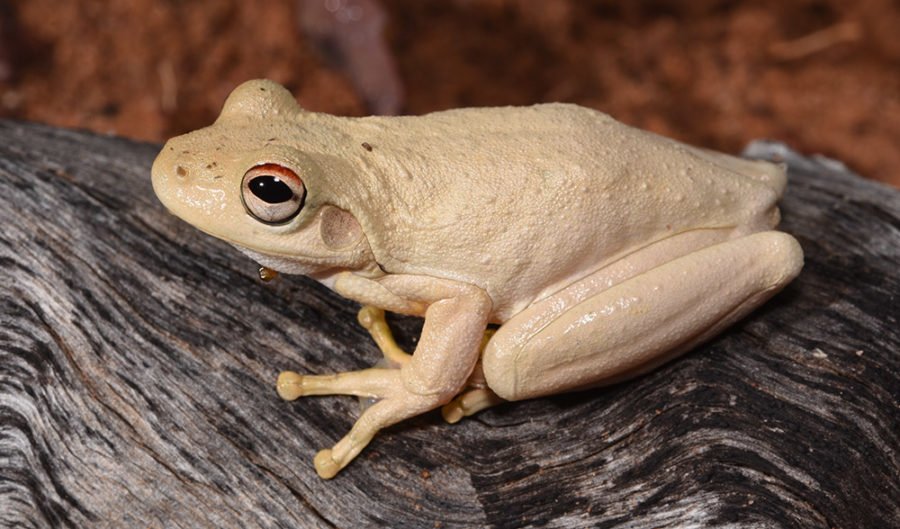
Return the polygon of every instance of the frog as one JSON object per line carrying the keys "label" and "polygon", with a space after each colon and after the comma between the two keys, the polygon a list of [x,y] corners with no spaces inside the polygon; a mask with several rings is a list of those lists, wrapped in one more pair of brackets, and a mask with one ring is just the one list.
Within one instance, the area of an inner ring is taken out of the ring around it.
{"label": "frog", "polygon": [[[359,454],[383,428],[439,408],[449,423],[499,404],[609,386],[643,375],[710,340],[781,290],[801,272],[804,254],[796,238],[775,229],[781,220],[778,204],[787,183],[785,164],[742,158],[686,144],[620,123],[603,112],[567,103],[445,110],[417,116],[341,117],[302,109],[287,88],[269,80],[250,80],[233,89],[214,124],[167,140],[150,170],[153,190],[168,211],[207,234],[222,239],[263,266],[280,273],[305,275],[363,307],[359,317],[391,362],[356,371],[320,374],[280,373],[275,387],[286,401],[314,395],[345,395],[372,399],[344,437],[315,455],[312,462],[320,478],[333,478]],[[413,353],[399,350],[384,320],[384,311],[425,319]]]}

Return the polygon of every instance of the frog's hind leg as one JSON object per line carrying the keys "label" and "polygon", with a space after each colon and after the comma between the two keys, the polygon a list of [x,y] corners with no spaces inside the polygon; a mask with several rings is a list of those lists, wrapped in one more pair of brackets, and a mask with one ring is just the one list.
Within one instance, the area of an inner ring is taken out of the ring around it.
{"label": "frog's hind leg", "polygon": [[607,270],[601,270],[530,307],[504,324],[489,343],[483,355],[483,367],[488,386],[504,399],[517,400],[615,383],[647,371],[710,338],[773,295],[798,274],[802,264],[802,252],[796,240],[784,233],[767,231],[703,247],[671,260],[647,264],[637,258],[626,266],[645,268],[617,283],[606,282]]}

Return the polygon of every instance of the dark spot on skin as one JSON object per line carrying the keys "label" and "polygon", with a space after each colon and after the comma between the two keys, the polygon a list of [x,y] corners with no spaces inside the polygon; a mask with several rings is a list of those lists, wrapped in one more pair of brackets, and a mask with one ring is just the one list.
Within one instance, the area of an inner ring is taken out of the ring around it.
{"label": "dark spot on skin", "polygon": [[265,91],[267,90],[263,87],[260,87],[260,91]]}
{"label": "dark spot on skin", "polygon": [[176,174],[180,177],[184,177],[188,174],[185,168],[181,166],[177,166],[176,170]]}
{"label": "dark spot on skin", "polygon": [[224,175],[217,175],[212,179],[217,180],[223,178]]}
{"label": "dark spot on skin", "polygon": [[207,169],[211,169],[213,167],[212,164],[208,164],[204,167]]}
{"label": "dark spot on skin", "polygon": [[270,142],[272,141],[276,141],[277,139],[276,137],[272,137],[267,140],[265,140]]}
{"label": "dark spot on skin", "polygon": [[367,142],[363,142],[361,145],[366,151],[371,152],[373,151],[373,149],[372,145]]}

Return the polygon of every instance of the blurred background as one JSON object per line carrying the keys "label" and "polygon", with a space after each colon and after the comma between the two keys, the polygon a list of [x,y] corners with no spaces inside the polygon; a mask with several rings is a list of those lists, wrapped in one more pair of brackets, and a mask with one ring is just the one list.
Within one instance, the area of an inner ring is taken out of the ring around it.
{"label": "blurred background", "polygon": [[900,3],[896,0],[621,1],[599,0],[145,0],[0,0],[0,116],[117,134],[155,142],[212,123],[229,91],[245,79],[267,77],[286,85],[307,109],[344,115],[415,114],[463,106],[516,105],[563,100],[599,109],[625,122],[698,145],[735,153],[753,138],[777,139],[804,153],[821,153],[843,161],[864,176],[900,185]]}

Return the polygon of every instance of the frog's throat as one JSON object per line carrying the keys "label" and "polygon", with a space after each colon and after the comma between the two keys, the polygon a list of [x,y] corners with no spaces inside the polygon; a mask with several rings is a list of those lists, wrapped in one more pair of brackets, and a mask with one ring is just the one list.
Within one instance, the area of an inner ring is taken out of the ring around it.
{"label": "frog's throat", "polygon": [[343,264],[342,260],[336,257],[322,258],[304,256],[296,257],[292,257],[261,253],[232,242],[228,242],[242,253],[262,266],[283,273],[290,274],[313,275],[331,269],[339,267]]}

